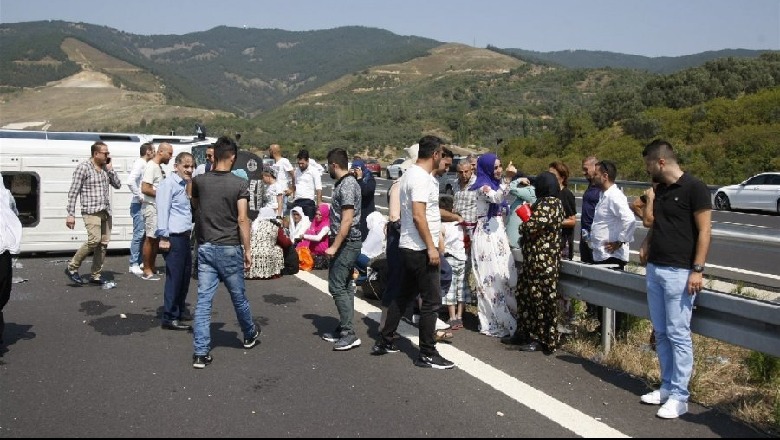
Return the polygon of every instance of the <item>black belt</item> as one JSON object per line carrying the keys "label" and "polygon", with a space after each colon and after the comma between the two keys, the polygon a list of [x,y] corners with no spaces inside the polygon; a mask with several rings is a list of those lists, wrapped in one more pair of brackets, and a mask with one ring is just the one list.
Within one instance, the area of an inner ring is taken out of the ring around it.
{"label": "black belt", "polygon": [[191,231],[184,231],[186,232],[174,233],[170,233],[169,236],[172,237],[185,236],[189,236],[191,235]]}

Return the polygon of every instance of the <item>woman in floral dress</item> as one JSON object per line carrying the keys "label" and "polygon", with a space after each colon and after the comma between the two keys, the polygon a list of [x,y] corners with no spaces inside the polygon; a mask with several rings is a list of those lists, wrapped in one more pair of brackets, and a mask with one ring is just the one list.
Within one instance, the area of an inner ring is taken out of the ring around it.
{"label": "woman in floral dress", "polygon": [[252,223],[251,238],[250,242],[252,259],[252,264],[249,270],[245,271],[245,278],[250,279],[269,279],[279,275],[284,267],[284,257],[282,248],[277,243],[278,235],[280,226],[275,221],[276,213],[271,207],[262,207],[258,216]]}
{"label": "woman in floral dress", "polygon": [[557,329],[558,313],[558,300],[557,286],[561,254],[560,228],[564,218],[564,210],[558,195],[560,188],[556,177],[551,172],[543,172],[536,178],[535,189],[537,200],[533,205],[531,218],[521,225],[523,262],[523,275],[518,287],[518,304],[520,316],[518,323],[518,337],[527,342],[517,347],[522,351],[533,351],[542,350],[546,353],[552,353],[557,347],[559,341]]}
{"label": "woman in floral dress", "polygon": [[[504,337],[514,333],[517,325],[517,305],[514,291],[517,280],[517,275],[504,224],[503,215],[506,206],[505,199],[507,192],[507,185],[501,183],[502,173],[501,163],[495,154],[488,153],[481,156],[477,163],[477,173],[475,182],[469,189],[477,192],[476,202],[477,222],[471,241],[471,253],[476,289],[480,333],[496,337]],[[511,162],[507,168],[507,176],[510,180],[516,172]]]}

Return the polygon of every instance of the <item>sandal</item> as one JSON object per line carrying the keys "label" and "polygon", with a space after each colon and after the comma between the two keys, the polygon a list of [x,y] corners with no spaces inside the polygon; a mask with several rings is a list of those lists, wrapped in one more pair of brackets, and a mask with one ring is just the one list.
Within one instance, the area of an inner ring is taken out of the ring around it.
{"label": "sandal", "polygon": [[448,323],[450,326],[452,330],[457,330],[463,328],[463,324],[461,319],[457,319],[453,318],[448,321]]}
{"label": "sandal", "polygon": [[449,340],[453,338],[453,334],[451,331],[445,330],[437,330],[435,333],[435,341],[438,342],[450,342]]}

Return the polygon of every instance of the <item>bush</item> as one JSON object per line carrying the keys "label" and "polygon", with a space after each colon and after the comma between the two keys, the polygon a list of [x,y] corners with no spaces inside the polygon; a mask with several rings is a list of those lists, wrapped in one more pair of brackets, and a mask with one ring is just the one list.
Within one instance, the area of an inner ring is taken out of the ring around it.
{"label": "bush", "polygon": [[760,384],[769,384],[776,383],[780,386],[780,358],[759,352],[753,351],[745,360],[750,376],[751,380]]}

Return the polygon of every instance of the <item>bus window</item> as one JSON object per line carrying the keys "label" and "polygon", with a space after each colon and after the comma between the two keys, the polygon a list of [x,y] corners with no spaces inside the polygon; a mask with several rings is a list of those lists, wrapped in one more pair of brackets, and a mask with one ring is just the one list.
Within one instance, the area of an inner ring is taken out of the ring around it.
{"label": "bus window", "polygon": [[19,218],[23,227],[36,227],[40,221],[40,178],[36,173],[22,172],[3,172],[3,184],[12,194],[15,200],[17,209],[19,212]]}

